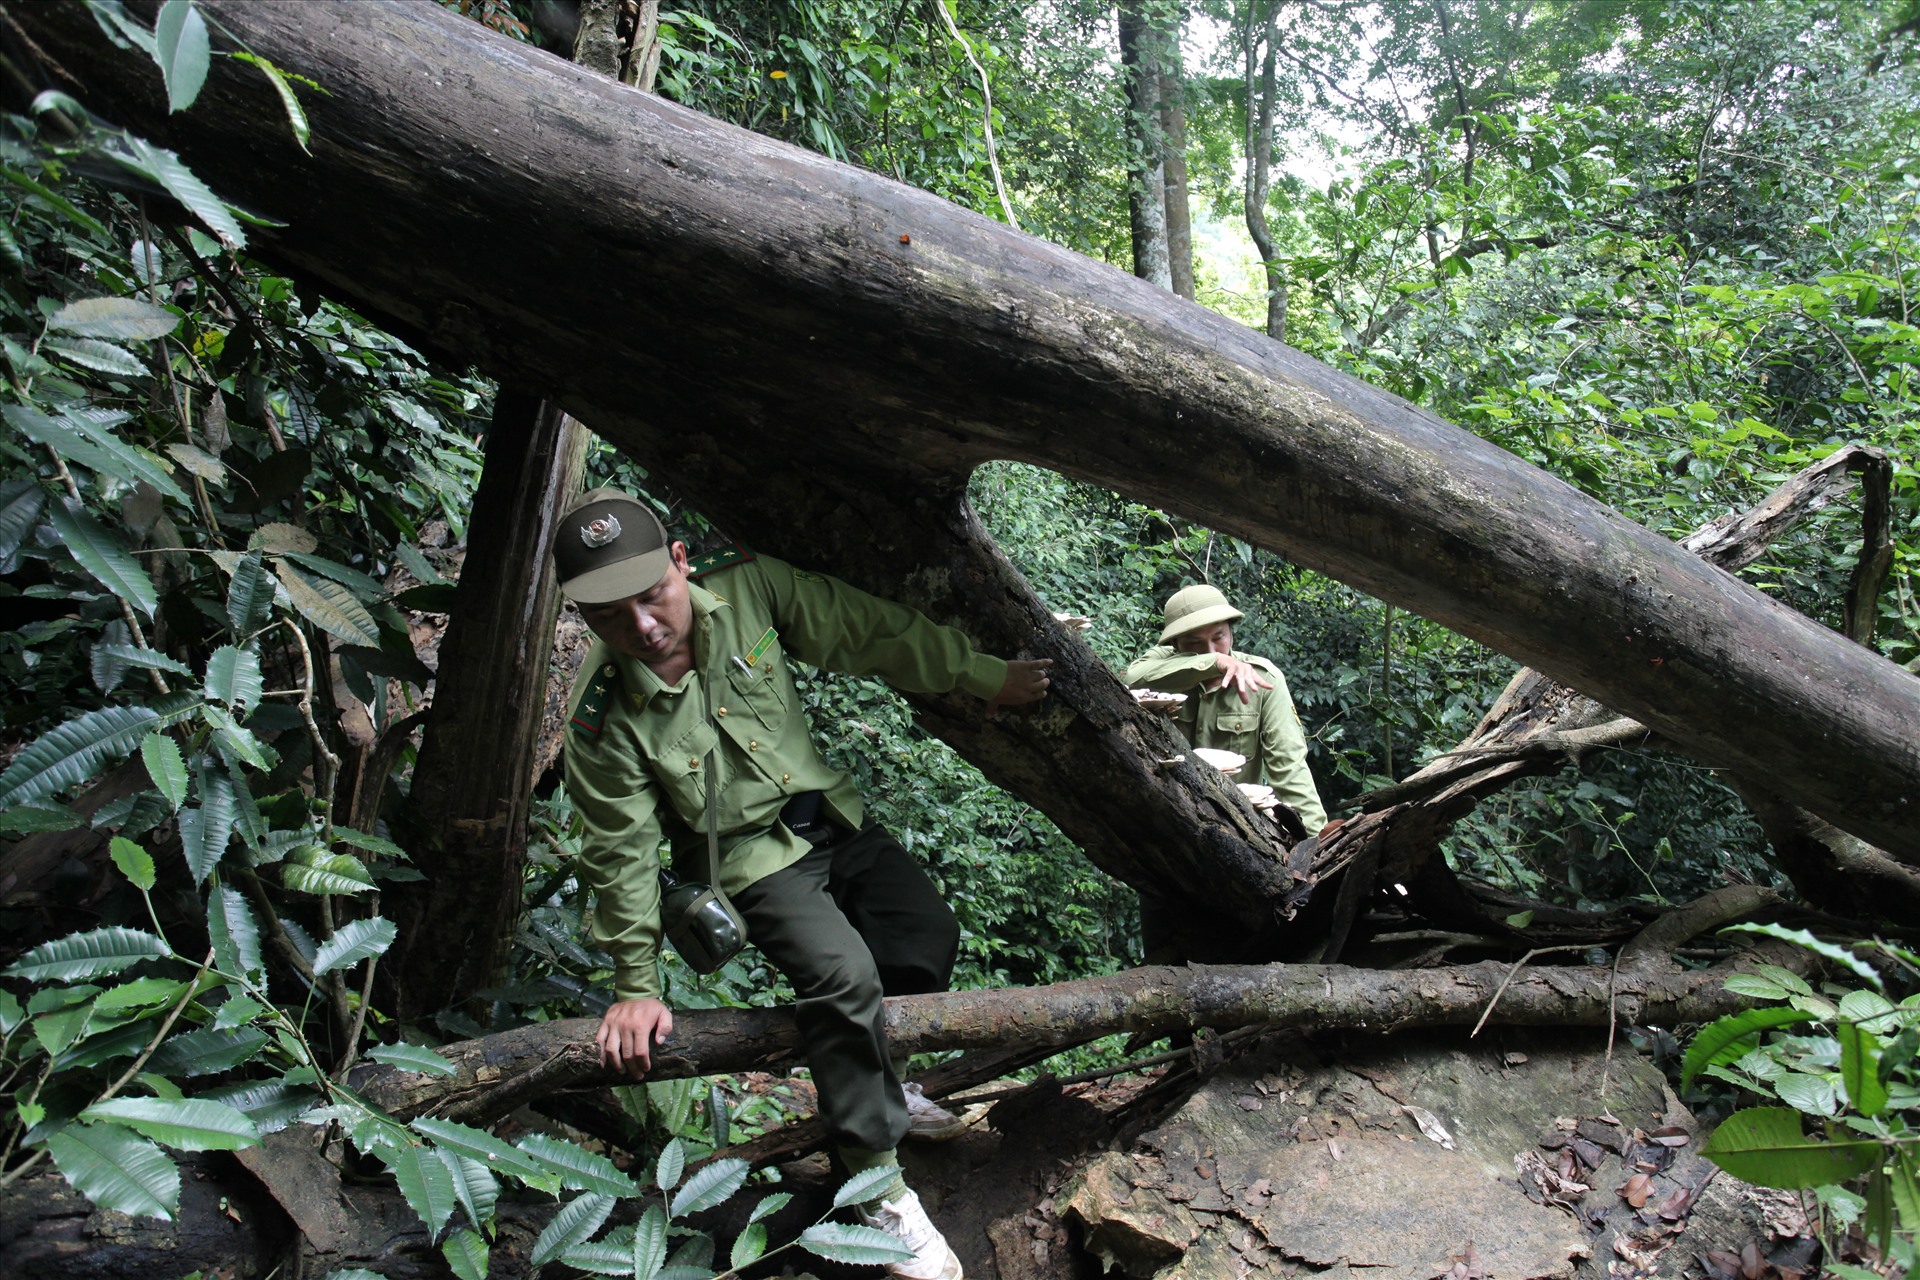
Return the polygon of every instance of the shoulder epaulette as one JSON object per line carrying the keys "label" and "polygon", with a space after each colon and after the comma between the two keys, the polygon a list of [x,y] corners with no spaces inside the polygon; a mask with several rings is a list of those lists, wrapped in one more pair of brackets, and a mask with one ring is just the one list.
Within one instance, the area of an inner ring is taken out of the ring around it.
{"label": "shoulder epaulette", "polygon": [[611,663],[604,663],[584,682],[584,687],[570,718],[570,727],[590,740],[596,740],[602,729],[613,695],[621,685],[617,666]]}
{"label": "shoulder epaulette", "polygon": [[721,569],[752,561],[755,557],[744,545],[736,543],[730,546],[705,552],[692,558],[689,563],[689,577],[696,579]]}

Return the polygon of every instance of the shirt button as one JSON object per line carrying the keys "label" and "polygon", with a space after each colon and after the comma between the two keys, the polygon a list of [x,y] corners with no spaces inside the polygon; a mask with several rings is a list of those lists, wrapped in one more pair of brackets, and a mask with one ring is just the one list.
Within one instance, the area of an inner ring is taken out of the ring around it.
{"label": "shirt button", "polygon": [[603,675],[611,676],[616,673],[616,668],[612,664],[608,664],[603,669]]}
{"label": "shirt button", "polygon": [[717,709],[717,715],[721,717],[727,716],[729,710],[724,706],[722,706]]}
{"label": "shirt button", "polygon": [[783,783],[791,783],[791,775],[783,773],[782,778]]}
{"label": "shirt button", "polygon": [[756,741],[750,741],[749,745],[749,749],[753,751],[757,751],[760,744]]}
{"label": "shirt button", "polygon": [[698,769],[700,761],[696,758],[690,758],[688,762],[688,767],[691,769]]}

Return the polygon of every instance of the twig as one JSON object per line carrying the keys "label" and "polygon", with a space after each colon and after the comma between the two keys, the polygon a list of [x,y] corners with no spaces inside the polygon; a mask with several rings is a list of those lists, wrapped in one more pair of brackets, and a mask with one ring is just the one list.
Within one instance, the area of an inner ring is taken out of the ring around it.
{"label": "twig", "polygon": [[1616,953],[1609,971],[1608,990],[1609,1000],[1608,1037],[1599,1097],[1603,1104],[1608,1093],[1611,1063],[1613,1059],[1618,1022],[1616,1013],[1617,991],[1617,977],[1621,961],[1627,949],[1623,947]]}
{"label": "twig", "polygon": [[[353,1014],[342,1055],[332,1074],[335,1081],[344,1081],[347,1073],[357,1060],[359,1038],[364,1028],[366,1016],[371,1003],[376,968],[380,957],[376,954],[367,958],[358,1005]],[[369,916],[378,916],[378,892],[369,895]]]}
{"label": "twig", "polygon": [[983,97],[983,131],[988,161],[998,197],[1008,224],[1018,231],[1019,225],[1008,196],[997,157],[997,150],[992,127],[992,103],[989,79],[985,70],[974,54],[971,43],[960,31],[945,3],[937,0],[934,7],[939,14],[949,33],[960,46],[979,79]]}
{"label": "twig", "polygon": [[210,949],[184,992],[163,1021],[157,1033],[121,1076],[104,1091],[99,1100],[104,1101],[110,1099],[135,1078],[169,1033],[175,1023],[198,992],[199,979],[213,964],[215,953]]}
{"label": "twig", "polygon": [[1490,1017],[1504,992],[1523,967],[1536,956],[1558,952],[1586,951],[1590,944],[1577,944],[1565,944],[1529,950],[1513,965],[1496,990],[1482,1014],[1469,1034],[1469,1038],[1476,1037]]}

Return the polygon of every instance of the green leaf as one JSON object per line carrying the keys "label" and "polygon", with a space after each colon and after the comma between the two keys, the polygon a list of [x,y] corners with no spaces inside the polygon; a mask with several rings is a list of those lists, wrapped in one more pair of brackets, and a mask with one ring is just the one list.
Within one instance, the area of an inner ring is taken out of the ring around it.
{"label": "green leaf", "polygon": [[125,666],[162,671],[192,678],[196,673],[192,667],[149,648],[103,641],[94,646],[95,652]]}
{"label": "green leaf", "polygon": [[316,976],[351,966],[364,959],[384,954],[398,933],[394,921],[378,917],[356,919],[342,927],[320,947],[312,967]]}
{"label": "green leaf", "polygon": [[224,973],[249,979],[257,984],[264,979],[264,966],[259,929],[247,900],[235,889],[222,885],[216,887],[208,898],[208,921],[210,940],[218,967]]}
{"label": "green leaf", "polygon": [[80,1113],[81,1120],[119,1122],[162,1144],[184,1151],[236,1150],[257,1145],[261,1136],[254,1122],[243,1113],[225,1104],[201,1099],[119,1098],[93,1104]]}
{"label": "green leaf", "polygon": [[1782,1008],[1750,1009],[1721,1018],[1701,1029],[1689,1047],[1683,1062],[1682,1090],[1690,1088],[1696,1076],[1709,1065],[1725,1065],[1735,1062],[1746,1052],[1761,1030],[1815,1020],[1811,1015],[1798,1009]]}
{"label": "green leaf", "polygon": [[835,1193],[834,1208],[844,1208],[851,1205],[867,1203],[877,1198],[879,1191],[889,1185],[900,1172],[897,1166],[877,1166],[852,1175]]}
{"label": "green leaf", "polygon": [[423,1146],[407,1144],[397,1148],[381,1147],[374,1152],[393,1172],[404,1197],[426,1226],[429,1237],[436,1238],[449,1219],[457,1203],[451,1173],[435,1153]]}
{"label": "green leaf", "polygon": [[116,1125],[75,1124],[49,1136],[46,1145],[60,1171],[72,1185],[99,1206],[133,1216],[146,1216],[172,1221],[178,1212],[180,1189],[179,1170],[159,1147]]}
{"label": "green leaf", "polygon": [[673,1217],[678,1218],[703,1211],[723,1203],[744,1185],[750,1166],[743,1160],[727,1158],[713,1161],[695,1172],[672,1198],[671,1212]]}
{"label": "green leaf", "polygon": [[671,1191],[679,1182],[684,1172],[685,1148],[680,1138],[676,1136],[668,1141],[662,1148],[656,1161],[655,1184],[663,1192]]}
{"label": "green leaf", "polygon": [[98,522],[80,506],[68,498],[50,506],[49,514],[51,523],[77,562],[111,591],[150,618],[157,606],[157,594],[151,579],[134,558],[118,534]]}
{"label": "green leaf", "polygon": [[33,802],[86,781],[97,771],[129,755],[159,716],[154,710],[143,706],[116,706],[88,712],[53,729],[29,745],[0,777],[0,806]]}
{"label": "green leaf", "polygon": [[234,798],[231,784],[223,770],[210,768],[199,771],[200,806],[180,811],[178,825],[183,854],[196,884],[204,883],[225,854],[235,825]]}
{"label": "green leaf", "polygon": [[757,1260],[764,1254],[767,1241],[767,1228],[764,1222],[752,1222],[747,1225],[735,1239],[730,1252],[729,1265],[736,1270],[743,1268]]}
{"label": "green leaf", "polygon": [[165,0],[155,21],[153,58],[159,66],[168,92],[169,114],[186,109],[197,97],[207,76],[210,60],[210,42],[205,22],[189,0]]}
{"label": "green leaf", "polygon": [[286,560],[275,560],[275,572],[297,611],[316,626],[352,644],[377,647],[379,642],[377,627],[370,613],[349,588],[330,579],[307,577]]}
{"label": "green leaf", "polygon": [[97,297],[71,301],[60,307],[48,320],[48,326],[53,331],[100,339],[150,340],[171,335],[181,322],[181,317],[170,310],[142,299],[127,297]]}
{"label": "green leaf", "polygon": [[1739,973],[1731,976],[1723,984],[1726,990],[1755,999],[1773,1001],[1786,1000],[1792,993],[1785,988],[1764,978],[1751,974]]}
{"label": "green leaf", "polygon": [[251,1060],[269,1043],[270,1037],[259,1028],[247,1026],[229,1029],[202,1028],[175,1035],[163,1044],[150,1061],[150,1069],[162,1075],[199,1076],[221,1072]]}
{"label": "green leaf", "polygon": [[536,1240],[529,1265],[538,1268],[558,1258],[569,1249],[589,1238],[605,1222],[616,1202],[615,1195],[585,1194],[563,1206],[542,1231]]}
{"label": "green leaf", "polygon": [[111,232],[100,222],[61,195],[24,174],[5,166],[0,166],[0,179],[31,193],[70,220],[102,239],[110,238]]}
{"label": "green leaf", "polygon": [[230,632],[236,640],[245,641],[266,624],[274,598],[273,582],[266,573],[263,554],[256,549],[240,557],[233,568],[226,606]]}
{"label": "green leaf", "polygon": [[489,1248],[484,1238],[475,1231],[463,1228],[452,1233],[442,1246],[442,1251],[455,1275],[461,1280],[486,1280],[490,1259]]}
{"label": "green leaf", "polygon": [[107,154],[122,165],[158,183],[210,229],[236,248],[246,248],[246,236],[230,207],[218,197],[171,151],[155,146],[132,134],[122,134],[120,139],[126,150],[109,149]]}
{"label": "green leaf", "polygon": [[196,446],[182,442],[175,442],[166,446],[166,454],[179,466],[201,480],[216,484],[225,481],[226,467],[218,458]]}
{"label": "green leaf", "polygon": [[350,827],[336,826],[333,830],[334,843],[347,845],[404,861],[410,860],[404,850],[392,842]]}
{"label": "green leaf", "polygon": [[258,702],[264,689],[264,681],[258,657],[254,653],[228,645],[216,650],[208,660],[204,691],[209,700],[227,705],[236,716],[244,717]]}
{"label": "green leaf", "polygon": [[1775,1091],[1783,1101],[1805,1114],[1822,1117],[1831,1117],[1839,1111],[1839,1097],[1834,1085],[1825,1078],[1797,1071],[1783,1075],[1773,1082]]}
{"label": "green leaf", "polygon": [[1804,929],[1792,929],[1773,924],[1742,923],[1724,927],[1721,932],[1742,932],[1775,938],[1792,943],[1844,966],[1866,981],[1876,990],[1884,989],[1884,983],[1877,971],[1860,959],[1849,949],[1821,941]]}
{"label": "green leaf", "polygon": [[100,372],[128,377],[144,377],[149,370],[140,358],[124,348],[103,340],[88,338],[57,339],[49,337],[40,347],[41,353],[60,356],[71,363]]}
{"label": "green leaf", "polygon": [[144,892],[152,889],[156,882],[155,865],[151,856],[141,845],[124,837],[114,836],[110,842],[110,856],[114,864],[132,885]]}
{"label": "green leaf", "polygon": [[1767,1107],[1738,1110],[1721,1123],[1701,1152],[1733,1176],[1756,1185],[1792,1190],[1842,1183],[1878,1165],[1884,1150],[1879,1142],[1855,1140],[1837,1142],[1806,1137],[1802,1130],[1800,1113],[1791,1109]]}
{"label": "green leaf", "polygon": [[447,1168],[453,1183],[455,1194],[473,1227],[482,1228],[493,1218],[499,1194],[498,1180],[482,1162],[436,1146],[434,1152]]}
{"label": "green leaf", "polygon": [[349,855],[331,855],[317,846],[309,846],[290,855],[282,866],[282,883],[289,889],[318,895],[341,893],[352,894],[364,892],[374,887],[372,879],[363,864]]}
{"label": "green leaf", "polygon": [[250,536],[248,544],[250,550],[259,550],[265,553],[310,552],[317,548],[318,540],[311,532],[299,526],[283,522],[271,522],[258,526]]}
{"label": "green leaf", "polygon": [[74,934],[47,942],[29,950],[4,971],[4,975],[34,982],[71,981],[120,971],[143,960],[167,957],[173,954],[164,941],[150,933],[118,926],[110,926],[82,934]]}
{"label": "green leaf", "polygon": [[753,1208],[748,1219],[750,1223],[760,1221],[781,1210],[792,1200],[791,1194],[786,1192],[776,1192],[763,1197]]}
{"label": "green leaf", "polygon": [[231,55],[235,60],[251,64],[263,72],[279,96],[297,142],[303,151],[309,151],[310,125],[303,107],[298,101],[292,86],[285,74],[270,61],[246,50]]}
{"label": "green leaf", "polygon": [[635,1280],[653,1280],[664,1263],[667,1255],[668,1237],[668,1219],[659,1203],[649,1204],[634,1230],[632,1249],[632,1263]]}
{"label": "green leaf", "polygon": [[234,758],[257,769],[269,770],[277,760],[277,754],[260,742],[248,729],[237,723],[230,713],[217,706],[203,705],[202,716],[213,732],[230,768]]}
{"label": "green leaf", "polygon": [[423,585],[445,585],[446,580],[419,549],[409,542],[400,542],[394,548],[395,555],[401,565]]}
{"label": "green leaf", "polygon": [[795,1243],[804,1249],[828,1260],[858,1265],[880,1265],[908,1260],[914,1253],[892,1235],[874,1228],[840,1223],[819,1223],[803,1231]]}
{"label": "green leaf", "polygon": [[12,806],[0,812],[0,830],[22,834],[65,831],[87,825],[87,821],[67,806],[48,801],[38,803]]}
{"label": "green leaf", "polygon": [[1882,1081],[1879,1066],[1882,1048],[1882,1039],[1854,1022],[1841,1021],[1834,1031],[1842,1050],[1842,1077],[1848,1100],[1860,1116],[1875,1117],[1885,1110],[1889,1100],[1889,1093]]}
{"label": "green leaf", "polygon": [[571,1143],[542,1134],[533,1134],[517,1143],[520,1149],[560,1175],[563,1184],[569,1188],[619,1196],[638,1195],[638,1187],[607,1158],[587,1151]]}
{"label": "green leaf", "polygon": [[455,1065],[430,1048],[406,1042],[397,1042],[392,1044],[378,1046],[366,1055],[370,1059],[402,1069],[437,1076],[450,1076],[458,1073]]}
{"label": "green leaf", "polygon": [[439,1146],[476,1160],[495,1172],[505,1172],[520,1177],[541,1177],[546,1175],[546,1168],[536,1159],[483,1130],[450,1121],[422,1116],[411,1121],[411,1128],[431,1139]]}
{"label": "green leaf", "polygon": [[148,775],[168,804],[171,812],[177,812],[187,797],[189,777],[185,762],[178,745],[170,736],[160,733],[150,733],[140,742],[140,753]]}
{"label": "green leaf", "polygon": [[53,417],[22,405],[0,406],[0,416],[22,434],[92,471],[134,484],[148,483],[163,495],[184,504],[188,498],[162,460],[120,439],[111,428],[126,420],[124,413],[95,410],[71,410]]}

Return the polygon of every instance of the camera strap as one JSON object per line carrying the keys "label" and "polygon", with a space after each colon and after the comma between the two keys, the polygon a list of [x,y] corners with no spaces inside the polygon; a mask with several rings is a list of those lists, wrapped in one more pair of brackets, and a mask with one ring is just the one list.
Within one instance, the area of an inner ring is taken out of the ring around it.
{"label": "camera strap", "polygon": [[740,919],[721,884],[720,869],[720,850],[717,822],[718,801],[717,792],[717,770],[719,731],[712,709],[711,684],[703,671],[700,680],[706,717],[714,733],[714,746],[710,748],[706,758],[706,815],[708,855],[708,883],[729,916]]}

